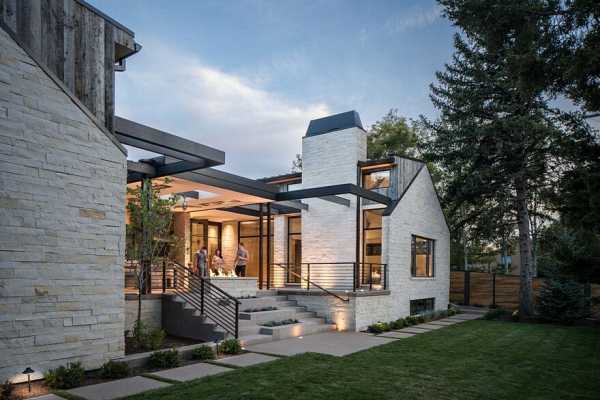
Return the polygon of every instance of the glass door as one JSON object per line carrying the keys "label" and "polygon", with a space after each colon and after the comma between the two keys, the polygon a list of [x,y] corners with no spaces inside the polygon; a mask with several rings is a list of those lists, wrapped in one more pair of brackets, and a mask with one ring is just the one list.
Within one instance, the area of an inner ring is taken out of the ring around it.
{"label": "glass door", "polygon": [[287,283],[298,284],[302,282],[299,276],[302,272],[302,248],[301,225],[301,217],[288,217],[288,270]]}
{"label": "glass door", "polygon": [[221,238],[221,223],[212,222],[205,220],[196,220],[192,219],[190,222],[191,226],[191,243],[190,247],[191,251],[191,255],[190,259],[194,266],[195,265],[196,259],[196,254],[202,247],[206,246],[208,253],[208,264],[211,268],[212,258],[216,249],[220,248]]}

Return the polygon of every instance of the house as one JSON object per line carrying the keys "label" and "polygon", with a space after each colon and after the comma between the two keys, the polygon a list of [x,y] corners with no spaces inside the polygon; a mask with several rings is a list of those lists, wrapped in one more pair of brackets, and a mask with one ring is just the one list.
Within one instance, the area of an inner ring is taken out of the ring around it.
{"label": "house", "polygon": [[[182,243],[169,265],[156,265],[143,300],[143,317],[149,323],[162,325],[171,334],[189,337],[191,330],[205,337],[235,335],[248,342],[307,334],[330,329],[357,331],[376,321],[387,321],[411,314],[447,308],[449,292],[449,232],[427,166],[419,160],[397,157],[380,160],[367,160],[366,132],[355,110],[311,121],[302,140],[303,172],[255,180],[211,168],[225,163],[224,152],[114,115],[114,73],[125,69],[126,59],[141,49],[130,30],[82,0],[50,0],[42,7],[38,2],[5,1],[0,16],[0,214],[3,220],[0,229],[0,379],[22,379],[18,372],[29,366],[39,372],[77,359],[88,369],[124,354],[124,331],[131,328],[134,305],[129,271],[132,260],[125,260],[126,187],[143,184],[145,177],[161,183],[160,195],[176,195],[180,200],[174,208],[174,232]],[[209,279],[195,278],[189,270],[197,250],[205,245],[211,255],[218,247],[224,255],[224,268]],[[245,276],[231,276],[238,243],[243,242],[250,253]],[[136,161],[127,160],[126,145],[158,153],[161,157]],[[288,327],[266,328],[261,322],[295,317],[299,322]],[[247,309],[278,304],[277,310],[254,313]]]}

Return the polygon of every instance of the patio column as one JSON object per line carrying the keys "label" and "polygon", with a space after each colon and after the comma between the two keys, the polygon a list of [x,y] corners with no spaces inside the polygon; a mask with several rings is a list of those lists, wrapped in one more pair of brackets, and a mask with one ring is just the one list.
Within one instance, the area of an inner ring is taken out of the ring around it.
{"label": "patio column", "polygon": [[262,290],[263,286],[263,228],[263,205],[261,202],[259,205],[259,238],[258,261],[258,275],[259,289]]}
{"label": "patio column", "polygon": [[270,289],[271,281],[271,261],[272,263],[271,256],[271,204],[268,202],[266,206],[267,208],[267,253],[266,257],[267,263],[267,281],[266,285],[267,289]]}

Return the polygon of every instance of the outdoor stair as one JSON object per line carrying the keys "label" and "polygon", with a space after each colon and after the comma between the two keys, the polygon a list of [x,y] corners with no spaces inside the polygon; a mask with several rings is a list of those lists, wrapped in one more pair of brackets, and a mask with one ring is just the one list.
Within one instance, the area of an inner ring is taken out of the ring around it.
{"label": "outdoor stair", "polygon": [[[313,312],[303,306],[299,306],[295,300],[289,300],[287,296],[278,294],[274,291],[262,291],[252,298],[241,298],[239,307],[238,334],[242,345],[258,344],[281,339],[307,335],[335,330],[336,326],[326,322],[324,318],[319,317]],[[165,298],[163,302],[163,327],[168,334],[197,340],[211,341],[222,340],[231,336],[208,318],[201,315],[199,310],[180,296],[174,295]],[[266,327],[261,324],[272,321],[281,321],[294,318],[300,323],[274,327]],[[256,312],[248,312],[244,310],[265,308],[274,306],[277,310],[272,310]]]}

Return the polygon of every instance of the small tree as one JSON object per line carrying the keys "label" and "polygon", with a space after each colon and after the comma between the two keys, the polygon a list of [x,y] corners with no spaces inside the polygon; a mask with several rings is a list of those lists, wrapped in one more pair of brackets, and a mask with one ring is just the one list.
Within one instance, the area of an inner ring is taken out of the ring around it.
{"label": "small tree", "polygon": [[[127,189],[128,197],[127,207],[129,219],[126,235],[126,259],[136,261],[136,283],[138,290],[137,326],[140,327],[141,315],[141,294],[151,293],[151,271],[152,267],[158,259],[167,257],[168,250],[177,241],[177,237],[172,233],[172,208],[177,201],[176,197],[163,198],[160,196],[159,185],[149,179],[145,179],[138,187]],[[169,183],[167,178],[159,184]],[[137,336],[140,329],[136,329]]]}
{"label": "small tree", "polygon": [[393,155],[402,156],[414,157],[416,154],[418,139],[416,128],[410,125],[404,117],[399,116],[397,109],[391,109],[382,119],[373,124],[369,132],[368,139],[368,157],[372,159],[388,157]]}

